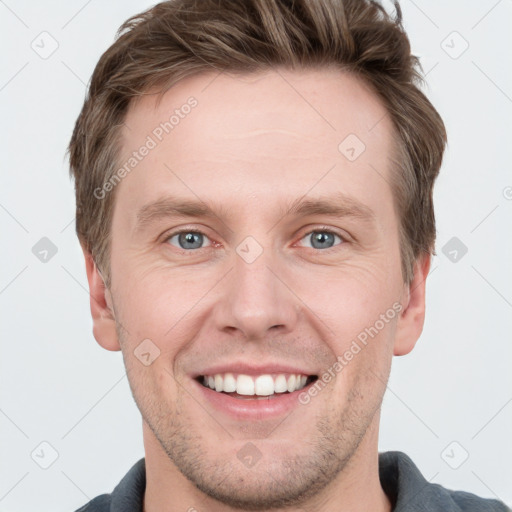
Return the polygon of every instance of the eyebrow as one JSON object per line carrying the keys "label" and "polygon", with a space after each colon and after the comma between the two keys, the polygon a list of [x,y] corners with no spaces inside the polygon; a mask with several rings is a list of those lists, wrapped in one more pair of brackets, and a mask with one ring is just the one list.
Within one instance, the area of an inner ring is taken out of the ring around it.
{"label": "eyebrow", "polygon": [[[229,210],[226,205],[218,204],[209,205],[199,200],[186,200],[173,197],[165,197],[149,203],[141,208],[137,214],[136,231],[140,231],[153,223],[165,218],[174,217],[189,217],[213,219],[225,219],[229,217]],[[281,220],[285,217],[289,216],[304,217],[314,215],[327,215],[341,218],[350,217],[358,219],[367,223],[375,222],[375,213],[368,206],[353,198],[343,193],[338,193],[330,196],[313,199],[304,199],[304,196],[295,200],[282,211],[280,216]]]}
{"label": "eyebrow", "polygon": [[375,214],[371,208],[354,198],[343,193],[338,193],[331,196],[314,199],[305,199],[299,198],[292,202],[287,210],[287,214],[297,216],[320,215],[329,215],[342,218],[345,217],[353,217],[366,222],[373,222],[375,219]]}
{"label": "eyebrow", "polygon": [[[200,200],[187,200],[170,197],[165,197],[149,203],[141,208],[137,213],[136,230],[138,231],[142,230],[149,225],[164,218],[177,217],[217,218],[221,218],[227,215],[227,211],[223,205],[218,205],[214,208],[209,206]],[[214,211],[214,209],[218,211],[217,215]]]}

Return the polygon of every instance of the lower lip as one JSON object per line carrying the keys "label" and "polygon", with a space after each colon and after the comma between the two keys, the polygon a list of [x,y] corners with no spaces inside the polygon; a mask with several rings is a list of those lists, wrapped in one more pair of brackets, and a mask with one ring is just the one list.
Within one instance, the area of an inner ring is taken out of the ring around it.
{"label": "lower lip", "polygon": [[198,387],[200,392],[206,401],[212,404],[215,409],[241,421],[254,420],[261,420],[279,417],[289,413],[298,406],[302,406],[298,399],[300,394],[308,390],[310,384],[299,390],[289,393],[285,393],[251,399],[244,399],[236,398],[225,393],[215,391],[202,385],[197,380],[193,379],[194,384]]}

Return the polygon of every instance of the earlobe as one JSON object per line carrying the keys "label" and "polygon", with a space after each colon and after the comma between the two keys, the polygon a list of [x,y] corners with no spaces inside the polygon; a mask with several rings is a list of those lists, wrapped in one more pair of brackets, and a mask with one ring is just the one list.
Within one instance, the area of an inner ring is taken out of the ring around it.
{"label": "earlobe", "polygon": [[104,348],[111,351],[119,351],[121,349],[117,335],[115,317],[110,292],[108,288],[106,288],[104,280],[90,252],[82,247],[85,259],[87,276],[89,285],[90,295],[90,306],[93,323],[93,334],[97,342]]}
{"label": "earlobe", "polygon": [[413,279],[409,285],[404,285],[404,291],[402,303],[403,308],[398,319],[394,347],[394,355],[398,356],[408,354],[414,347],[423,329],[425,314],[425,295],[426,279],[429,272],[431,259],[429,254],[425,254],[417,259],[414,266],[414,275]]}

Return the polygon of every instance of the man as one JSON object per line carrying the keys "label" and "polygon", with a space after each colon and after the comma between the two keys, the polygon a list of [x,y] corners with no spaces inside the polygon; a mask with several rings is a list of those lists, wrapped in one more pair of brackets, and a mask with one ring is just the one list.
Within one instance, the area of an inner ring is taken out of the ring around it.
{"label": "man", "polygon": [[91,297],[94,337],[105,350],[122,350],[132,393],[143,418],[145,458],[137,463],[114,490],[91,501],[80,511],[157,511],[309,510],[313,511],[506,510],[504,504],[427,483],[405,453],[377,453],[380,409],[393,356],[410,353],[423,328],[425,305],[425,283],[436,238],[432,191],[447,140],[441,118],[417,86],[419,78],[397,4],[395,19],[372,1],[348,0],[174,0],[160,4],[123,24],[120,37],[99,60],[70,144],[71,171],[76,183],[78,235],[84,252]]}

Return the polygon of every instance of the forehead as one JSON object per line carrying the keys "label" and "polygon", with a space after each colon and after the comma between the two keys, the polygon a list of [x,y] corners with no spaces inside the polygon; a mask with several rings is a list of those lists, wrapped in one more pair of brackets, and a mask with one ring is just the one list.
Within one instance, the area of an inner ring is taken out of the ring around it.
{"label": "forehead", "polygon": [[[282,129],[315,143],[317,135],[337,140],[346,133],[353,133],[373,143],[377,141],[372,135],[382,139],[382,134],[391,128],[385,108],[376,95],[363,80],[348,72],[330,67],[297,70],[275,69],[247,74],[236,74],[207,72],[183,79],[162,95],[158,92],[149,92],[131,102],[125,121],[128,130],[124,131],[124,147],[136,145],[140,130],[151,134],[163,122],[171,120],[173,135],[177,139],[184,126],[199,127],[198,133],[236,140],[258,135],[257,129],[264,131]],[[193,97],[198,105],[190,110],[187,105]],[[207,133],[208,128],[214,128],[213,132]],[[240,133],[240,128],[245,128],[244,133]],[[181,130],[174,130],[181,124]]]}
{"label": "forehead", "polygon": [[190,198],[215,197],[217,202],[253,206],[268,204],[271,197],[281,196],[289,202],[310,191],[314,195],[325,194],[335,188],[367,203],[378,203],[384,194],[390,197],[389,160],[392,149],[393,129],[385,108],[374,93],[359,78],[338,69],[326,68],[295,71],[280,69],[248,74],[206,73],[181,80],[163,95],[149,94],[132,103],[125,119],[120,166],[131,160],[132,166],[126,166],[129,175],[120,183],[117,198],[121,206],[129,200],[131,207],[141,208],[150,200],[160,199],[166,193]]}

